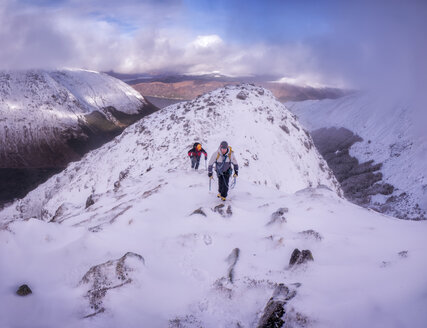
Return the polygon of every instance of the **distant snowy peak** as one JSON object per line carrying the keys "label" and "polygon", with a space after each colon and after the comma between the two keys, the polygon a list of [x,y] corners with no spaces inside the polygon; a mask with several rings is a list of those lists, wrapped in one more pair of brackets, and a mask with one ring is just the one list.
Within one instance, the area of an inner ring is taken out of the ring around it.
{"label": "distant snowy peak", "polygon": [[31,70],[27,71],[0,71],[0,123],[0,159],[1,167],[47,167],[64,166],[71,160],[79,159],[81,154],[99,144],[110,135],[114,135],[139,118],[146,114],[155,110],[140,94],[123,82],[105,74],[82,70],[70,70],[52,71]]}
{"label": "distant snowy peak", "polygon": [[301,126],[292,114],[265,89],[247,84],[239,86],[231,86],[219,89],[204,95],[192,101],[169,106],[138,121],[109,143],[85,156],[81,161],[70,164],[66,170],[51,179],[32,192],[17,205],[18,212],[13,216],[24,217],[34,216],[52,221],[56,212],[75,212],[84,211],[89,198],[115,197],[120,191],[125,192],[127,186],[141,185],[153,192],[169,182],[168,174],[184,172],[189,168],[188,151],[195,142],[201,142],[209,157],[217,150],[221,141],[226,140],[235,152],[240,166],[239,178],[260,185],[272,187],[288,193],[310,187],[325,186],[341,195],[341,190],[334,176],[314,146],[311,137]]}

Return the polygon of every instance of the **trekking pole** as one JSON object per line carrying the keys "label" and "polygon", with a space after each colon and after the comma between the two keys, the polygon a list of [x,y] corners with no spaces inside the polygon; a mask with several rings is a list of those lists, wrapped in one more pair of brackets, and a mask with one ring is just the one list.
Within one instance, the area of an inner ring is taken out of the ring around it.
{"label": "trekking pole", "polygon": [[209,180],[209,191],[211,191],[211,185],[212,177],[210,177]]}
{"label": "trekking pole", "polygon": [[207,171],[207,160],[205,157],[205,171]]}

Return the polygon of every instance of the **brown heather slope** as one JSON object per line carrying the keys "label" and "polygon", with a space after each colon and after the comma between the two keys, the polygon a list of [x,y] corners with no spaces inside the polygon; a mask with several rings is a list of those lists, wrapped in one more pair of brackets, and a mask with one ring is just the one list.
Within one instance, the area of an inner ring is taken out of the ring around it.
{"label": "brown heather slope", "polygon": [[[145,96],[184,100],[191,100],[198,96],[224,86],[232,84],[238,84],[242,82],[238,81],[233,82],[227,81],[211,81],[190,80],[186,81],[168,83],[162,82],[149,82],[139,83],[131,86]],[[328,98],[332,99],[339,98],[347,93],[343,90],[331,88],[321,88],[305,87],[282,83],[264,82],[258,82],[257,84],[270,90],[276,98],[283,102],[288,101],[296,101],[322,99]]]}
{"label": "brown heather slope", "polygon": [[132,86],[143,95],[164,98],[186,100],[190,100],[195,98],[200,95],[211,91],[229,84],[236,84],[240,82],[235,83],[216,81],[208,81],[210,82],[202,81],[192,80],[190,81],[184,81],[171,83],[157,82],[140,83]]}

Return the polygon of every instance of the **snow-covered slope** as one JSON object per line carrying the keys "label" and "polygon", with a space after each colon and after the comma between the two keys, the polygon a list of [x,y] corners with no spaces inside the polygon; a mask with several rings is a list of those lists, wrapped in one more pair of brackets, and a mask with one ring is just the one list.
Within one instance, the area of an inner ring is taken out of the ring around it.
{"label": "snow-covered slope", "polygon": [[35,70],[31,71],[4,71],[0,73],[0,167],[6,168],[17,167],[48,167],[65,166],[70,160],[74,160],[80,157],[81,153],[91,148],[90,143],[97,143],[108,134],[115,134],[145,114],[152,112],[154,108],[136,91],[121,81],[105,74],[89,71],[79,70],[46,71]]}
{"label": "snow-covered slope", "polygon": [[[86,199],[92,195],[105,195],[120,187],[121,182],[136,179],[149,183],[151,175],[161,172],[170,172],[185,168],[188,164],[187,152],[196,141],[202,142],[204,148],[212,153],[217,149],[221,140],[228,140],[239,159],[242,177],[257,184],[275,187],[286,192],[293,192],[303,188],[324,185],[339,193],[340,191],[337,181],[313,145],[311,138],[301,127],[290,112],[265,89],[246,85],[239,87],[230,87],[214,91],[187,103],[172,105],[145,118],[128,128],[118,137],[111,142],[85,156],[82,161],[71,164],[62,174],[57,175],[19,202],[19,211],[12,215],[24,218],[36,216],[51,219],[59,207],[64,203],[72,203],[71,207],[76,207],[85,212]],[[156,177],[150,184],[159,185]],[[237,94],[244,95],[244,100],[237,98]]]}
{"label": "snow-covered slope", "polygon": [[[173,105],[142,119],[114,140],[84,157],[16,203],[1,212],[0,255],[0,326],[89,327],[256,327],[268,311],[264,310],[272,294],[277,304],[285,303],[285,320],[290,326],[341,327],[422,326],[426,320],[427,264],[423,256],[427,223],[397,220],[356,206],[342,199],[335,180],[311,143],[310,139],[289,112],[264,89],[245,85],[217,90],[188,103]],[[216,180],[210,193],[206,171],[190,171],[186,151],[199,139],[210,155],[225,138],[234,149],[241,167],[237,184],[224,203],[215,198]],[[289,259],[295,248],[312,250],[314,262],[289,267]],[[24,282],[32,288],[33,294],[23,299],[13,294]]]}
{"label": "snow-covered slope", "polygon": [[[277,286],[282,283],[298,292],[287,304],[285,321],[292,327],[400,327],[423,328],[426,321],[427,265],[425,257],[427,222],[404,221],[385,216],[351,204],[325,189],[307,189],[291,195],[270,187],[260,186],[241,178],[222,209],[213,192],[209,194],[205,174],[179,171],[158,175],[158,185],[135,181],[123,184],[123,190],[102,197],[84,212],[68,220],[59,214],[55,220],[63,223],[50,223],[36,219],[17,221],[9,226],[9,231],[0,231],[0,326],[5,327],[111,327],[206,327],[256,327],[267,303]],[[311,250],[315,261],[299,267],[289,268],[289,260],[295,248]],[[143,261],[135,255],[126,260],[126,278],[114,271],[118,263],[129,251],[143,257]],[[27,283],[34,293],[24,298],[14,295],[17,287]],[[286,213],[270,224],[273,216],[280,209]],[[82,319],[103,309],[103,313]]]}
{"label": "snow-covered slope", "polygon": [[295,103],[286,103],[287,107],[292,110],[310,131],[325,127],[345,127],[360,136],[364,140],[354,144],[351,148],[351,154],[363,162],[373,160],[377,163],[382,163],[381,171],[383,175],[383,180],[396,188],[392,195],[384,196],[376,195],[371,202],[386,203],[391,196],[396,209],[410,217],[419,217],[421,211],[417,210],[417,203],[424,212],[427,208],[427,128],[423,131],[417,130],[416,115],[410,103],[391,101],[386,102],[371,94],[357,93],[335,100],[307,101]]}

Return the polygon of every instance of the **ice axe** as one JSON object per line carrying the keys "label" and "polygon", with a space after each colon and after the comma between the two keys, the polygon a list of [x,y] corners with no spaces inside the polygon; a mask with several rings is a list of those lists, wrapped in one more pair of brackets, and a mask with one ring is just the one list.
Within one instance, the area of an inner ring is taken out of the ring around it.
{"label": "ice axe", "polygon": [[213,179],[213,176],[212,176],[210,177],[209,178],[209,191],[211,191],[211,183]]}
{"label": "ice axe", "polygon": [[233,180],[230,186],[230,189],[234,189],[234,188],[236,184],[236,176],[234,176]]}

